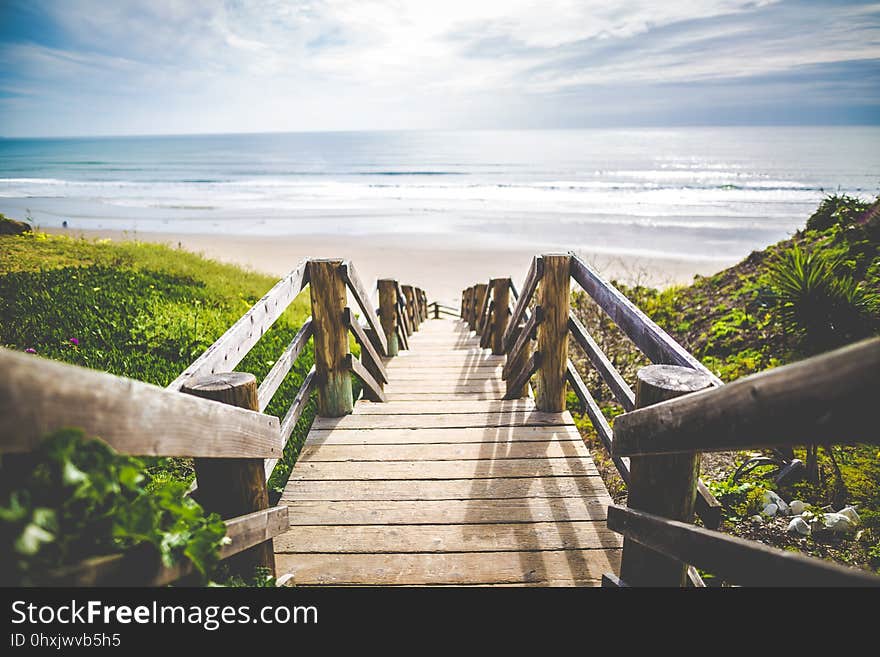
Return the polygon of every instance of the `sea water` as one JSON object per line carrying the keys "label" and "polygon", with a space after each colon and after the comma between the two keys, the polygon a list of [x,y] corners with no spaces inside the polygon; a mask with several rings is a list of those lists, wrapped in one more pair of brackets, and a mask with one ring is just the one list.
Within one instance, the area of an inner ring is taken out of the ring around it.
{"label": "sea water", "polygon": [[37,225],[88,229],[269,235],[398,233],[473,235],[485,244],[513,242],[607,253],[732,260],[787,236],[799,228],[825,195],[837,192],[872,198],[880,192],[880,127],[727,127],[607,130],[348,132],[0,140],[0,212],[16,219],[30,218]]}

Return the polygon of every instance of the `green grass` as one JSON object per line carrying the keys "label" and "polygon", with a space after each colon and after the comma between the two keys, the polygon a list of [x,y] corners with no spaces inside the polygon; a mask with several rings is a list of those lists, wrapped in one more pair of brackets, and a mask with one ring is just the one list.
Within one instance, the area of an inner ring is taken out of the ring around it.
{"label": "green grass", "polygon": [[[278,279],[163,245],[130,241],[88,240],[35,232],[14,236],[0,236],[0,346],[21,351],[32,350],[39,355],[165,386],[271,288]],[[236,369],[253,373],[261,381],[309,314],[307,294],[299,296]],[[309,344],[265,412],[282,417],[313,362],[313,350]],[[304,414],[269,485],[277,488],[282,485],[303,441],[314,414],[313,402]],[[192,478],[187,461],[173,460],[152,465],[155,480]]]}

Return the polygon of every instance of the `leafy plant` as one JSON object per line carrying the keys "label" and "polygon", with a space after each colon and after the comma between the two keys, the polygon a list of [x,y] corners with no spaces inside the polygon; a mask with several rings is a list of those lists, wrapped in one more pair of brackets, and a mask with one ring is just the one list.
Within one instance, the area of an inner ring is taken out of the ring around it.
{"label": "leafy plant", "polygon": [[876,324],[874,314],[878,299],[876,295],[847,274],[839,273],[841,262],[838,258],[830,257],[820,250],[807,251],[796,244],[780,252],[777,257],[769,266],[769,280],[778,303],[780,317],[789,330],[803,335],[807,352],[826,350],[871,334]]}
{"label": "leafy plant", "polygon": [[836,225],[846,226],[852,224],[866,212],[870,204],[860,199],[843,194],[831,194],[825,198],[817,209],[808,219],[806,225],[807,230],[815,230],[824,231]]}
{"label": "leafy plant", "polygon": [[24,456],[6,456],[0,469],[0,544],[6,557],[0,563],[0,582],[7,584],[37,584],[46,571],[94,556],[118,552],[138,546],[151,546],[167,566],[188,558],[205,580],[217,562],[219,548],[225,538],[225,525],[217,514],[206,514],[198,503],[186,495],[187,487],[183,481],[168,481],[151,486],[142,461],[118,454],[103,442],[85,439],[79,430],[62,430],[49,435],[35,452]]}

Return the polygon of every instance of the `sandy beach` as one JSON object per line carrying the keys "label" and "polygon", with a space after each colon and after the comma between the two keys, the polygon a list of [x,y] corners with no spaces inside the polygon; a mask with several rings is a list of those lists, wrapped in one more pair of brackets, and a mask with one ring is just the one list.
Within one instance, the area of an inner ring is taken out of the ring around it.
{"label": "sandy beach", "polygon": [[[48,232],[95,238],[148,241],[168,244],[199,253],[211,258],[244,266],[264,273],[281,276],[303,258],[338,257],[353,260],[366,284],[370,285],[378,278],[393,278],[423,287],[431,299],[457,306],[462,288],[495,277],[511,276],[516,284],[520,285],[534,254],[565,251],[556,244],[536,244],[532,247],[472,236],[460,237],[448,235],[376,235],[342,238],[336,235],[297,235],[257,236],[156,233],[107,230],[76,230],[52,228]],[[579,254],[606,276],[627,283],[639,282],[659,287],[689,283],[695,275],[712,274],[730,264],[716,259],[680,259],[594,253],[580,250]]]}

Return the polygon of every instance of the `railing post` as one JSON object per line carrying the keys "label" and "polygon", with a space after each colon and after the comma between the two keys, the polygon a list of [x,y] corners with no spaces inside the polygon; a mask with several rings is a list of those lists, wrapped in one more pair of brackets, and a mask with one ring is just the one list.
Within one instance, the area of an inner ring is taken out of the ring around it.
{"label": "railing post", "polygon": [[537,302],[543,310],[543,320],[537,327],[537,350],[542,358],[536,373],[535,398],[537,410],[549,412],[562,412],[565,408],[565,376],[568,357],[568,324],[570,301],[570,254],[551,254],[542,256],[543,266],[543,275],[539,283]]}
{"label": "railing post", "polygon": [[420,322],[424,322],[427,318],[427,314],[424,303],[424,293],[422,289],[418,287],[414,288],[416,298],[417,306]]}
{"label": "railing post", "polygon": [[403,285],[402,290],[405,297],[407,314],[410,320],[413,332],[418,331],[420,323],[419,316],[415,303],[415,292],[413,286],[409,285]]}
{"label": "railing post", "polygon": [[311,309],[314,325],[315,365],[318,384],[318,414],[324,417],[340,417],[352,412],[353,400],[350,369],[346,366],[349,349],[348,331],[344,323],[344,313],[347,297],[345,284],[340,271],[342,260],[311,260],[309,264]]}
{"label": "railing post", "polygon": [[[207,512],[217,512],[224,520],[268,508],[269,503],[263,459],[233,458],[195,458],[194,463],[198,485],[196,497]],[[181,392],[254,411],[259,410],[256,378],[250,373],[233,372],[222,374],[214,374],[198,378],[181,387]],[[268,568],[274,577],[275,567],[273,542],[268,540],[226,560],[232,572],[248,578],[253,577],[256,566]]]}
{"label": "railing post", "polygon": [[462,318],[469,326],[470,322],[470,311],[472,303],[472,299],[473,287],[471,286],[464,290],[462,298]]}
{"label": "railing post", "polygon": [[397,286],[396,281],[389,279],[381,279],[377,282],[379,294],[379,301],[380,323],[385,334],[388,346],[388,357],[397,356],[399,351],[399,344],[397,334],[397,315],[396,311],[397,297]]}
{"label": "railing post", "polygon": [[435,301],[433,305],[434,305],[434,319],[440,319],[440,309],[439,302]]}
{"label": "railing post", "polygon": [[[516,391],[513,387],[517,373],[521,371],[527,364],[532,355],[532,339],[527,339],[514,361],[509,364],[511,375],[506,378],[506,392],[505,399],[519,399],[527,396],[528,392],[528,381],[525,381]],[[525,321],[517,327],[518,332],[525,329]]]}
{"label": "railing post", "polygon": [[474,292],[474,305],[473,320],[471,326],[471,330],[474,330],[478,334],[480,334],[480,325],[482,317],[480,310],[482,310],[485,298],[488,292],[488,285],[485,283],[479,283],[475,285]]}
{"label": "railing post", "polygon": [[510,278],[502,278],[498,279],[492,279],[492,292],[495,308],[493,323],[491,329],[491,348],[494,355],[504,355],[503,342],[503,336],[506,330],[509,318],[508,310],[509,306],[510,282]]}
{"label": "railing post", "polygon": [[[630,479],[627,504],[631,508],[689,523],[693,521],[699,470],[699,452],[654,456],[632,456],[630,464]],[[637,375],[636,408],[642,408],[689,393],[711,387],[712,382],[707,374],[688,368],[669,365],[651,365],[640,369]],[[632,586],[662,586],[681,587],[686,585],[686,565],[625,538],[620,578]]]}

